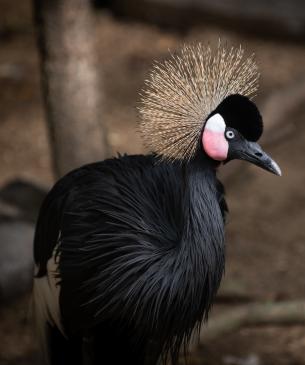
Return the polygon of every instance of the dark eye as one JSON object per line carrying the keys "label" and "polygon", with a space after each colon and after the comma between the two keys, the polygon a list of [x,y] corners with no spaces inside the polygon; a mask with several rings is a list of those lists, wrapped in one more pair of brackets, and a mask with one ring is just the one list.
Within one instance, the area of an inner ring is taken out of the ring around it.
{"label": "dark eye", "polygon": [[235,137],[235,133],[231,130],[227,130],[225,134],[227,139],[233,139]]}

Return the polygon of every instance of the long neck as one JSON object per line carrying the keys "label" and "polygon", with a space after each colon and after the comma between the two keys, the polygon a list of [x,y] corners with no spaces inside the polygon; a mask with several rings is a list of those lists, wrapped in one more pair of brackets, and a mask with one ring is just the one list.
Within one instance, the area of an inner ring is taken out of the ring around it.
{"label": "long neck", "polygon": [[184,174],[184,181],[185,189],[183,205],[183,215],[184,227],[182,237],[182,245],[187,245],[189,249],[189,242],[193,243],[196,248],[197,245],[202,246],[203,239],[206,244],[210,244],[214,240],[222,243],[223,239],[223,221],[217,197],[217,191],[216,168],[215,163],[209,159],[204,154],[191,162],[185,167]]}
{"label": "long neck", "polygon": [[[217,195],[216,167],[213,162],[204,156],[196,159],[185,168],[185,174],[184,178],[185,188],[183,207],[184,220],[180,251],[180,263],[188,261],[188,272],[193,275],[194,291],[202,293],[202,300],[207,311],[218,288],[224,269],[224,225]],[[205,290],[200,290],[201,285],[205,285]]]}

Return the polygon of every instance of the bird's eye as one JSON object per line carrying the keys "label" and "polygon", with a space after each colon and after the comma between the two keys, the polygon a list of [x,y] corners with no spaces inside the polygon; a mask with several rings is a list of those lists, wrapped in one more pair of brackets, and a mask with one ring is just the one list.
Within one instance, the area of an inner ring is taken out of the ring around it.
{"label": "bird's eye", "polygon": [[227,131],[226,132],[226,137],[229,139],[233,139],[235,137],[235,133],[231,130]]}

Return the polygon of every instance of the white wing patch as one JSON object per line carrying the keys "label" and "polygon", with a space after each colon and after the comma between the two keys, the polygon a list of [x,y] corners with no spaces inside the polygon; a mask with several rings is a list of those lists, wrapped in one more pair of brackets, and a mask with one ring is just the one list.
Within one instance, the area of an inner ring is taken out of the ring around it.
{"label": "white wing patch", "polygon": [[33,295],[34,299],[34,308],[35,320],[40,343],[44,354],[47,358],[48,353],[47,334],[47,325],[48,323],[58,328],[62,333],[66,337],[61,321],[59,303],[60,285],[58,285],[57,271],[60,258],[56,253],[58,245],[54,249],[52,256],[47,263],[47,272],[46,276],[35,278],[34,281]]}

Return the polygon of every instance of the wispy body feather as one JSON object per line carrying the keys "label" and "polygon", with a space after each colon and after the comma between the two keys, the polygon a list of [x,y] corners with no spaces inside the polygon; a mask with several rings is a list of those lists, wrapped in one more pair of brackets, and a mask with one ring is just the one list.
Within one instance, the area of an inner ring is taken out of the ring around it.
{"label": "wispy body feather", "polygon": [[[195,160],[188,166],[177,163],[160,162],[156,156],[125,156],[84,167],[67,176],[54,187],[50,194],[54,207],[61,206],[63,215],[57,228],[61,233],[58,249],[59,254],[60,304],[63,326],[68,337],[80,334],[94,335],[94,341],[101,340],[94,353],[101,352],[101,359],[105,359],[107,349],[102,345],[111,338],[117,346],[128,346],[127,354],[112,354],[112,360],[108,363],[116,364],[124,360],[126,364],[155,364],[158,358],[166,359],[168,355],[176,362],[181,345],[187,344],[194,329],[206,318],[221,279],[224,267],[224,244],[223,219],[226,209],[221,185],[217,182],[214,169],[209,167],[210,162],[205,159]],[[51,247],[55,243],[39,241],[51,253]],[[43,224],[44,218],[42,213],[39,224]],[[113,356],[123,356],[115,361]],[[38,262],[43,260],[37,257]],[[64,200],[64,205],[59,204]]]}

